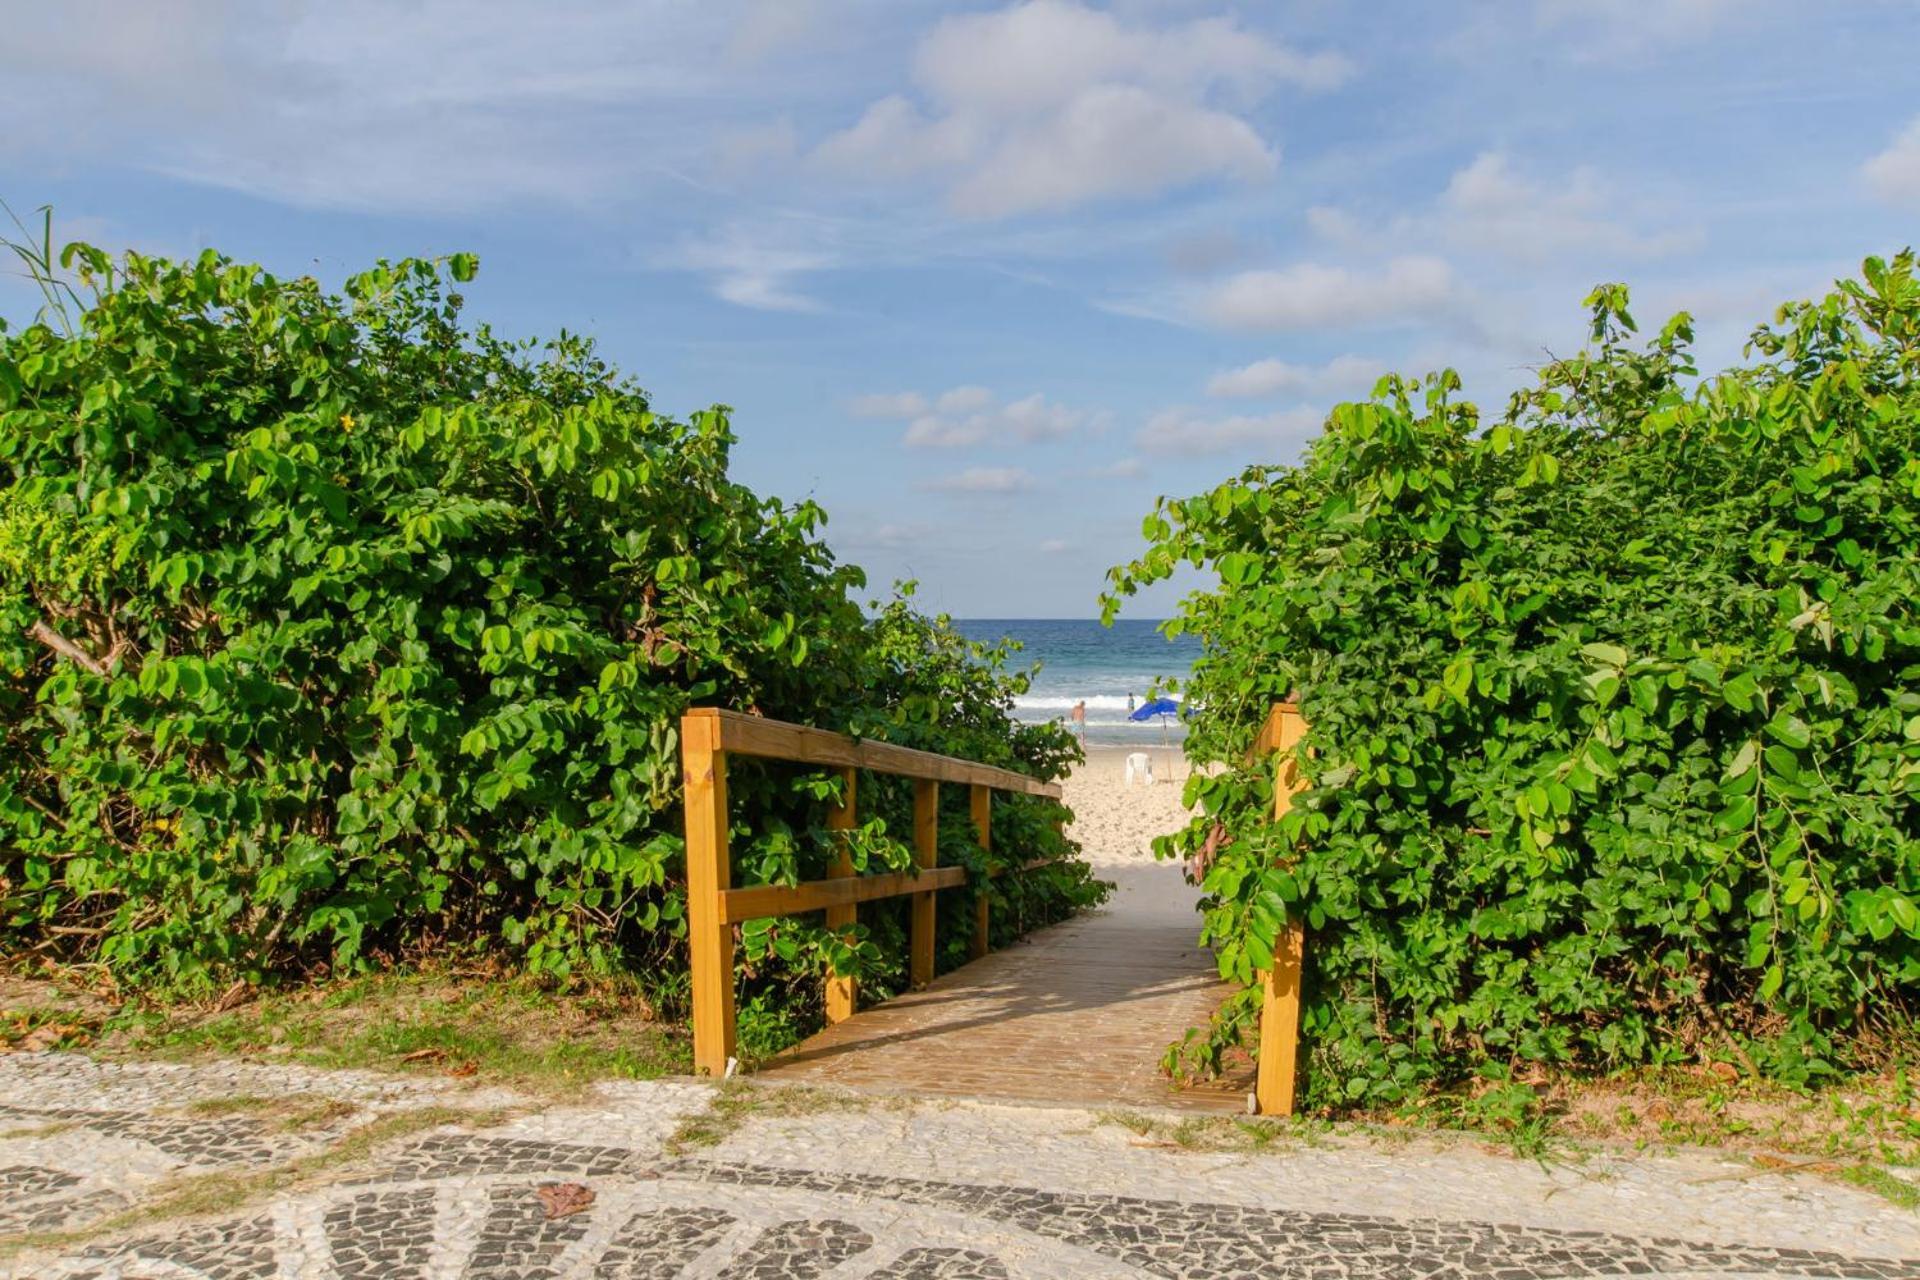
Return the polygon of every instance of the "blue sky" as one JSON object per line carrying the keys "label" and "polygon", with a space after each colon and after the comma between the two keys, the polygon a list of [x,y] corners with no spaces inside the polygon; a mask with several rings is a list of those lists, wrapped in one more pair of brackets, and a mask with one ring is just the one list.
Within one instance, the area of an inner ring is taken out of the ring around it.
{"label": "blue sky", "polygon": [[[186,254],[210,245],[278,271],[336,279],[379,256],[479,252],[471,310],[512,333],[589,332],[672,413],[719,401],[736,407],[738,474],[761,491],[825,504],[831,543],[874,578],[920,577],[923,603],[964,616],[1092,616],[1106,568],[1139,549],[1138,523],[1158,492],[1196,492],[1254,461],[1290,460],[1334,401],[1363,394],[1380,371],[1458,367],[1474,397],[1495,405],[1547,355],[1579,344],[1583,293],[1601,279],[1633,283],[1644,328],[1680,307],[1695,312],[1708,364],[1734,359],[1751,324],[1879,253],[1920,240],[1920,9],[1911,0],[1813,5],[1766,0],[1508,0],[1466,4],[1039,0],[1010,5],[854,0],[275,3],[271,0],[0,0],[0,194],[18,209],[52,202],[64,232],[115,248]],[[0,281],[0,312],[19,319],[32,309],[17,281]],[[1165,593],[1130,612],[1164,614]]]}

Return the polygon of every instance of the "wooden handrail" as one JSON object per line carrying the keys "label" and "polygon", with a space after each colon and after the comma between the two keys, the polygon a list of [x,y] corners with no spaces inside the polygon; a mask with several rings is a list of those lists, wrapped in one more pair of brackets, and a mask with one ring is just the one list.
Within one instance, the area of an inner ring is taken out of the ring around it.
{"label": "wooden handrail", "polygon": [[798,914],[906,895],[962,886],[968,881],[967,870],[962,867],[937,868],[850,876],[803,882],[794,886],[758,885],[728,890],[722,894],[721,920],[729,924],[755,919]]}
{"label": "wooden handrail", "polygon": [[[1260,1114],[1287,1116],[1293,1114],[1296,1089],[1301,980],[1304,963],[1304,927],[1298,918],[1291,915],[1273,950],[1273,962],[1262,978],[1262,1005],[1256,1061],[1255,1101]],[[1280,820],[1290,809],[1295,795],[1307,785],[1298,768],[1297,751],[1307,726],[1296,702],[1274,703],[1249,755],[1255,759],[1280,754],[1275,781],[1274,821]]]}
{"label": "wooden handrail", "polygon": [[[934,967],[935,891],[969,883],[965,867],[937,867],[939,785],[952,783],[969,787],[969,812],[981,850],[990,850],[991,795],[994,789],[1058,800],[1061,786],[1002,768],[725,710],[700,708],[688,711],[680,724],[686,803],[687,892],[695,1071],[719,1078],[733,1062],[736,1032],[733,982],[734,924],[753,919],[824,909],[829,930],[850,929],[857,921],[857,904],[900,896],[912,897],[909,967],[910,984],[919,988],[932,980]],[[855,829],[857,770],[905,776],[914,779],[914,870],[856,876],[843,848],[834,859],[828,878],[790,886],[762,885],[732,888],[728,842],[727,757],[735,754],[835,769],[841,776],[841,798],[828,815],[827,826],[838,833]],[[853,977],[828,974],[825,995],[828,1021],[850,1018],[858,1001]],[[985,882],[978,884],[970,954],[976,959],[988,949],[990,906]],[[1055,860],[1043,858],[988,873],[1029,871]]]}
{"label": "wooden handrail", "polygon": [[1057,799],[1063,794],[1058,783],[1047,783],[1012,770],[824,730],[715,708],[698,708],[687,712],[687,719],[701,718],[715,721],[719,748],[731,753],[820,766],[861,769],[936,782],[986,786],[998,790]]}

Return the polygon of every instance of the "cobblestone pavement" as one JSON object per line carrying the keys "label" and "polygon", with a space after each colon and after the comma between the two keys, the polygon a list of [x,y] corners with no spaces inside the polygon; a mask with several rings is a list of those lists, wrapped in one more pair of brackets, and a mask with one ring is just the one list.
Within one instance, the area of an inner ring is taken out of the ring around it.
{"label": "cobblestone pavement", "polygon": [[[1195,1153],[1148,1141],[1087,1111],[963,1103],[841,1100],[829,1106],[764,1108],[712,1146],[674,1153],[668,1135],[710,1104],[708,1087],[690,1083],[604,1085],[586,1104],[543,1107],[493,1090],[276,1068],[109,1066],[62,1054],[0,1057],[0,1234],[9,1238],[0,1275],[52,1280],[212,1280],[309,1277],[497,1280],[794,1277],[976,1280],[1025,1277],[1500,1277],[1920,1277],[1920,1219],[1861,1191],[1823,1181],[1770,1175],[1709,1155],[1599,1157],[1553,1169],[1456,1142],[1331,1139],[1256,1155]],[[286,1162],[324,1151],[369,1120],[427,1107],[489,1108],[470,1123],[438,1123],[286,1181]],[[199,1181],[232,1198],[190,1217],[157,1217],[156,1200]],[[282,1118],[286,1098],[327,1101],[320,1123],[289,1129]]]}

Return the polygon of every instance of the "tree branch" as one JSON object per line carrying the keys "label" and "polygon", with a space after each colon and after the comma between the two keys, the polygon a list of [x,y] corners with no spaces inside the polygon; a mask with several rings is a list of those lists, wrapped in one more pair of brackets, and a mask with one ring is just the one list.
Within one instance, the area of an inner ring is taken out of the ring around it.
{"label": "tree branch", "polygon": [[43,620],[35,622],[28,630],[27,635],[95,676],[106,676],[130,646],[124,641],[116,642],[105,658],[96,658],[76,643],[57,632]]}

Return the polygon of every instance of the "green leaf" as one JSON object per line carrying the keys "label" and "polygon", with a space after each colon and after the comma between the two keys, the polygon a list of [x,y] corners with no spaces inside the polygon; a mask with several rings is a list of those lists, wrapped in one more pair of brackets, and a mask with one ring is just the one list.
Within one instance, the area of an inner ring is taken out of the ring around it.
{"label": "green leaf", "polygon": [[1805,722],[1784,711],[1775,715],[1766,726],[1768,732],[1780,742],[1791,748],[1800,749],[1807,747],[1811,741],[1811,730]]}

